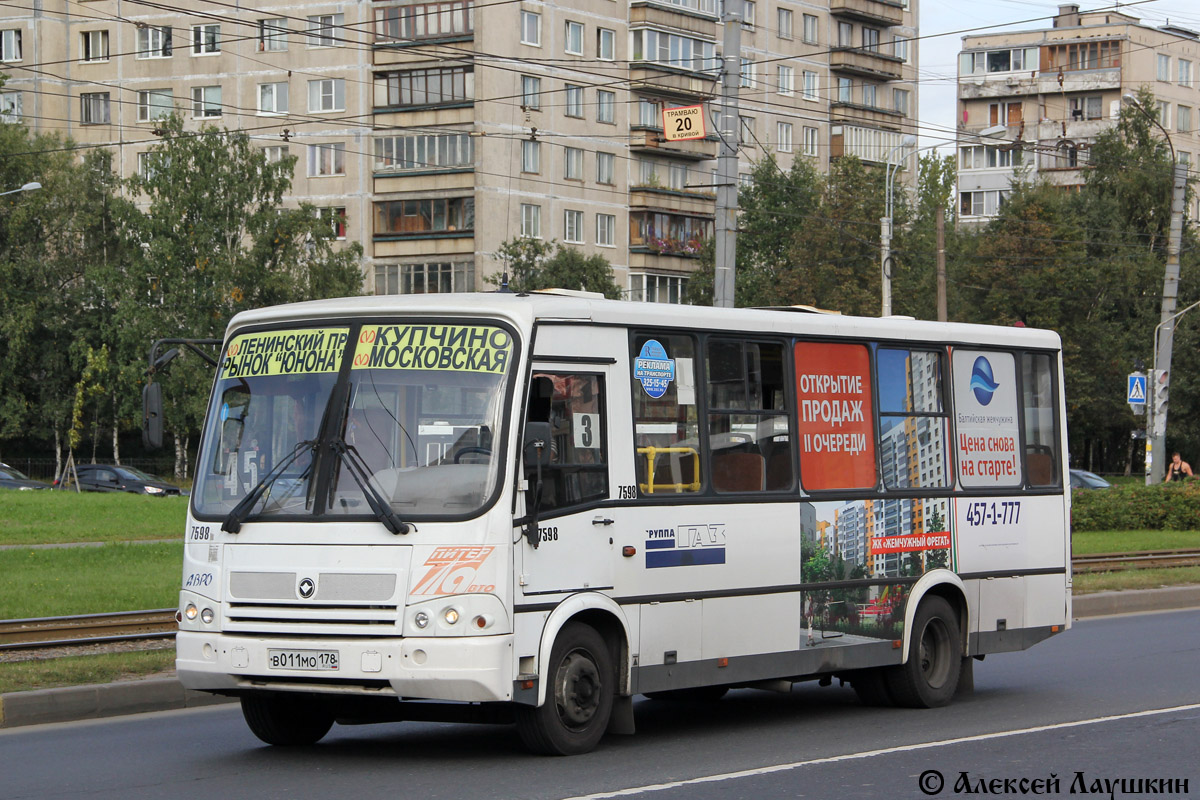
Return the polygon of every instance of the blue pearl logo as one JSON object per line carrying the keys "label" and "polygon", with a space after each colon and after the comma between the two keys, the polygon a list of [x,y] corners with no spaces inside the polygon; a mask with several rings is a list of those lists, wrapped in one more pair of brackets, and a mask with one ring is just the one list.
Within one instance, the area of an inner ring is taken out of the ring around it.
{"label": "blue pearl logo", "polygon": [[990,403],[998,386],[995,381],[990,363],[985,357],[981,356],[974,361],[970,382],[970,387],[979,403],[985,406]]}

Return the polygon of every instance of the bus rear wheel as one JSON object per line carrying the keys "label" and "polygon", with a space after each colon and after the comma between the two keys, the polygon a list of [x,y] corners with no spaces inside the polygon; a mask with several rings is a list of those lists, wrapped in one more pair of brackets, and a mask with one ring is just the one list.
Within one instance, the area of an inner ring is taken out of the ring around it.
{"label": "bus rear wheel", "polygon": [[890,668],[887,673],[887,691],[898,705],[917,708],[928,708],[946,706],[956,694],[962,663],[962,644],[957,614],[943,597],[929,596],[922,600],[915,615],[909,643],[908,657],[904,664]]}
{"label": "bus rear wheel", "polygon": [[517,730],[526,747],[535,752],[551,755],[572,755],[586,753],[594,749],[607,729],[612,710],[616,678],[611,655],[603,639],[594,628],[580,623],[570,623],[562,629],[553,646],[549,665],[546,703],[538,707],[521,706],[517,710]]}
{"label": "bus rear wheel", "polygon": [[320,699],[315,696],[280,692],[246,695],[241,698],[242,712],[249,728],[259,739],[268,744],[284,746],[302,746],[314,744],[324,737],[332,727],[334,719]]}

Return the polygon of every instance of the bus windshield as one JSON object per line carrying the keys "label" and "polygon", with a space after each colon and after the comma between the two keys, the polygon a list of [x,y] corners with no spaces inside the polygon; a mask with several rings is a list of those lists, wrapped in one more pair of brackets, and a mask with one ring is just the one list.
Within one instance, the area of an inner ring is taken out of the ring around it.
{"label": "bus windshield", "polygon": [[[223,356],[213,405],[206,424],[196,482],[195,511],[201,516],[224,516],[266,479],[267,486],[248,518],[306,515],[369,516],[373,513],[367,493],[387,504],[400,519],[464,518],[480,511],[498,484],[500,461],[491,454],[502,420],[513,338],[494,325],[367,324],[361,325],[239,334],[229,341]],[[334,454],[322,463],[317,453]]]}

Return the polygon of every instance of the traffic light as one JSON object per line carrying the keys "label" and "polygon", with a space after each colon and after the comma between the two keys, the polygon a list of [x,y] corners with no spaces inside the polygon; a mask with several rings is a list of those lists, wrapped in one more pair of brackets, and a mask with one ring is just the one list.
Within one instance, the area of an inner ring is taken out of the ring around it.
{"label": "traffic light", "polygon": [[1153,429],[1157,437],[1165,436],[1167,420],[1169,396],[1169,373],[1164,370],[1157,370],[1153,372],[1154,378],[1153,397]]}

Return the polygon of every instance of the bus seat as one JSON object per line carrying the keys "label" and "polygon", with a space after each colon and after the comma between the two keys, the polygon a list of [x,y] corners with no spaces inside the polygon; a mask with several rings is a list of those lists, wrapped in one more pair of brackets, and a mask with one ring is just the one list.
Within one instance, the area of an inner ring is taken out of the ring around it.
{"label": "bus seat", "polygon": [[791,453],[786,444],[773,448],[770,454],[766,459],[766,473],[764,483],[765,489],[774,491],[790,489],[793,484]]}
{"label": "bus seat", "polygon": [[741,452],[726,452],[718,451],[713,454],[712,479],[714,488],[718,491],[730,492],[751,491],[762,491],[764,484],[764,458],[757,453]]}
{"label": "bus seat", "polygon": [[1038,451],[1027,451],[1026,462],[1028,473],[1028,484],[1035,486],[1050,486],[1055,485],[1055,474],[1053,457],[1051,453]]}

